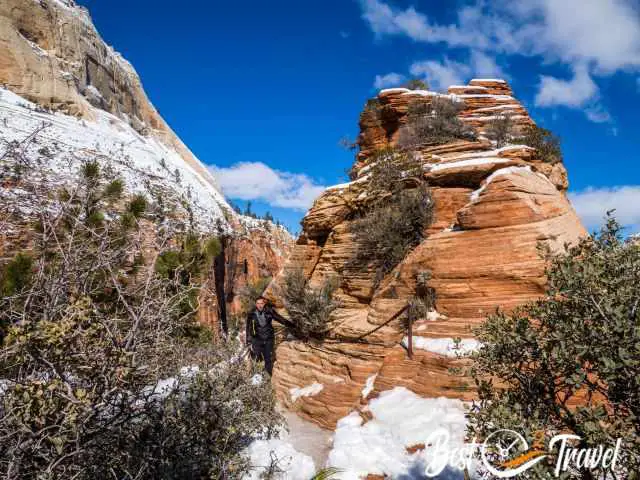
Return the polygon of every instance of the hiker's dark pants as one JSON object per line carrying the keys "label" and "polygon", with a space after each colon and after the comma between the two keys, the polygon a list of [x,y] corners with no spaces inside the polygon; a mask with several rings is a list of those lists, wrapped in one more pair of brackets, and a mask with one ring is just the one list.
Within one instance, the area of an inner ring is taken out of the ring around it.
{"label": "hiker's dark pants", "polygon": [[273,357],[274,339],[261,339],[257,338],[252,341],[251,355],[254,361],[260,361],[264,362],[265,369],[271,376],[273,368]]}

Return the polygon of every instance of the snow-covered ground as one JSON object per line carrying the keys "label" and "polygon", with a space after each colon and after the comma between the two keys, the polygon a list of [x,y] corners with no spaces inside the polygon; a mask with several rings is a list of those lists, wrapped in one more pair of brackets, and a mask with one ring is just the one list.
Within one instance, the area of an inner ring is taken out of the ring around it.
{"label": "snow-covered ground", "polygon": [[148,193],[151,188],[162,191],[167,197],[177,203],[188,202],[193,210],[195,225],[204,230],[210,229],[219,223],[224,230],[231,229],[225,217],[235,214],[210,179],[206,179],[194,169],[176,152],[152,136],[141,136],[126,122],[102,110],[95,109],[96,121],[89,121],[58,113],[48,113],[27,100],[4,88],[0,88],[0,158],[12,142],[22,142],[36,131],[42,128],[26,153],[31,156],[43,156],[41,152],[46,152],[48,176],[61,183],[74,177],[85,160],[97,159],[102,163],[110,165],[125,183],[129,192]]}
{"label": "snow-covered ground", "polygon": [[[301,419],[290,412],[285,412],[289,432],[283,432],[279,439],[254,441],[246,451],[254,468],[245,480],[257,480],[270,464],[277,463],[279,471],[273,478],[280,480],[309,480],[318,469],[325,467],[336,467],[339,471],[335,478],[342,480],[359,480],[368,474],[383,475],[387,478],[407,480],[432,478],[442,480],[464,480],[464,467],[468,467],[469,474],[474,478],[476,463],[471,458],[475,446],[465,443],[466,405],[458,400],[443,398],[422,398],[405,388],[397,387],[392,390],[383,392],[363,408],[372,418],[366,422],[358,411],[354,411],[340,420],[334,433],[329,432]],[[374,384],[375,376],[368,383]]]}
{"label": "snow-covered ground", "polygon": [[438,474],[432,478],[449,479],[463,479],[463,471],[450,463],[450,455],[455,453],[457,448],[463,450],[466,426],[465,407],[461,401],[443,398],[425,399],[402,387],[383,392],[369,403],[368,409],[374,418],[366,422],[358,412],[353,412],[339,421],[336,429],[332,447],[327,464],[343,471],[337,476],[342,480],[357,480],[367,474],[385,475],[395,479],[423,479],[427,468]]}

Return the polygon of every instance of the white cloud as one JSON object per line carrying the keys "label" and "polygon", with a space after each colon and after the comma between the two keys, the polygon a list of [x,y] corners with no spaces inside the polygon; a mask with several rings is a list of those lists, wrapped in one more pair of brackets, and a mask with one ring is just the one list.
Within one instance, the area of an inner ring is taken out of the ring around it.
{"label": "white cloud", "polygon": [[630,227],[629,233],[639,230],[640,224],[640,186],[625,186],[598,188],[588,188],[582,191],[569,193],[569,197],[578,214],[587,228],[591,230],[598,228],[602,223],[607,211],[615,209],[614,215],[621,224]]}
{"label": "white cloud", "polygon": [[562,0],[517,0],[516,4],[528,6],[519,20],[524,22],[533,15],[537,20],[539,35],[533,38],[523,35],[524,41],[530,44],[533,51],[548,57],[555,56],[568,63],[583,62],[594,63],[600,72],[609,73],[623,69],[640,67],[640,27],[639,14],[633,0]]}
{"label": "white cloud", "polygon": [[376,75],[374,83],[374,88],[381,89],[400,85],[406,79],[403,75],[393,72],[383,75]]}
{"label": "white cloud", "polygon": [[509,79],[509,75],[498,65],[494,57],[492,57],[478,50],[472,50],[470,60],[472,67],[472,74],[476,77],[481,77],[496,78]]}
{"label": "white cloud", "polygon": [[541,76],[540,87],[535,99],[536,106],[550,106],[561,105],[571,107],[581,107],[598,96],[598,87],[592,79],[585,65],[580,65],[574,69],[574,75],[572,79],[566,80],[550,76]]}
{"label": "white cloud", "polygon": [[306,175],[274,170],[262,162],[239,162],[227,168],[211,167],[212,172],[218,181],[225,195],[231,198],[246,200],[259,200],[276,207],[288,208],[296,210],[305,211],[311,206],[314,200],[326,187],[315,183],[311,178]]}
{"label": "white cloud", "polygon": [[[607,123],[612,122],[611,115],[600,105],[596,105],[585,110],[585,114],[589,120],[595,123]],[[617,135],[617,129],[615,134],[613,135]]]}
{"label": "white cloud", "polygon": [[453,85],[462,84],[471,73],[470,66],[450,60],[446,57],[443,62],[432,60],[422,61],[413,63],[410,68],[410,72],[413,76],[425,79],[431,89],[438,90],[444,90]]}
{"label": "white cloud", "polygon": [[452,47],[464,47],[481,50],[522,55],[541,55],[547,61],[561,61],[568,64],[583,63],[593,63],[602,73],[608,73],[621,69],[640,69],[640,29],[639,14],[632,0],[497,0],[493,2],[478,0],[475,4],[462,7],[457,13],[457,22],[449,25],[439,25],[412,7],[405,10],[397,9],[379,0],[360,0],[363,18],[377,35],[404,35],[416,41],[431,43],[445,42]]}
{"label": "white cloud", "polygon": [[571,67],[576,73],[574,79],[569,81],[547,76],[542,77],[541,89],[536,100],[539,106],[563,105],[583,109],[590,120],[605,123],[611,119],[603,108],[590,102],[597,94],[598,88],[592,77],[610,75],[618,71],[640,71],[640,14],[637,0],[495,0],[491,2],[479,0],[458,9],[456,21],[450,24],[441,24],[412,7],[402,10],[380,0],[360,0],[363,18],[377,36],[392,35],[405,36],[415,41],[432,44],[443,43],[449,47],[468,48],[474,76],[505,76],[495,61],[496,56],[538,56],[544,64],[558,64]]}
{"label": "white cloud", "polygon": [[582,108],[587,118],[594,123],[606,123],[612,121],[611,116],[599,102],[599,88],[590,75],[586,65],[577,65],[574,70],[574,75],[572,79],[568,80],[542,75],[538,92],[535,98],[535,102],[536,106],[546,107],[555,106],[564,106],[572,108]]}

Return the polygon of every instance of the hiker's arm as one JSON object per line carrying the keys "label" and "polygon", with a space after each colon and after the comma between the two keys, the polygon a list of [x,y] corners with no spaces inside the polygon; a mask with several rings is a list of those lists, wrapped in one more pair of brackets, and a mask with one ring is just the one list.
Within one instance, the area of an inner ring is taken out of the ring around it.
{"label": "hiker's arm", "polygon": [[281,324],[290,328],[295,328],[295,324],[289,320],[280,315],[273,307],[270,307],[270,311],[273,316],[274,320],[275,320]]}

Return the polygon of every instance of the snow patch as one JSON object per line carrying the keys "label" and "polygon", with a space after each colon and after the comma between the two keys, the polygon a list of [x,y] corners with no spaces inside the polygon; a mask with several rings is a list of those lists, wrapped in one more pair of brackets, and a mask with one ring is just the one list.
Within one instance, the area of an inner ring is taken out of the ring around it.
{"label": "snow patch", "polygon": [[[328,459],[328,465],[342,470],[339,476],[341,480],[358,480],[366,474],[386,475],[392,478],[423,478],[424,467],[429,461],[434,459],[435,452],[427,446],[424,450],[419,450],[412,454],[408,453],[406,448],[420,444],[426,444],[430,434],[441,429],[447,431],[450,436],[449,446],[453,448],[462,447],[464,443],[466,424],[464,404],[458,400],[443,398],[428,399],[420,397],[404,387],[397,387],[392,390],[383,392],[375,399],[369,401],[369,410],[374,417],[366,423],[356,411],[338,421],[336,428],[333,447]],[[450,469],[448,479],[462,479],[462,470]]]}
{"label": "snow patch", "polygon": [[250,461],[251,469],[250,473],[243,477],[244,480],[260,480],[272,464],[276,467],[277,474],[271,478],[281,480],[309,480],[316,473],[316,468],[312,458],[309,456],[296,450],[289,442],[276,438],[266,440],[256,440],[251,443],[245,452]]}
{"label": "snow patch", "polygon": [[324,389],[324,385],[316,382],[305,387],[301,388],[294,387],[289,390],[292,402],[295,402],[298,398],[303,397],[313,396],[317,394]]}
{"label": "snow patch", "polygon": [[[444,315],[441,314],[435,310],[431,310],[427,312],[426,319],[429,321],[436,321],[442,319],[446,319],[447,317],[448,316]],[[453,224],[451,228],[452,230],[453,226]]]}
{"label": "snow patch", "polygon": [[512,159],[503,158],[499,157],[483,157],[481,158],[476,158],[440,164],[425,164],[424,167],[430,167],[429,171],[433,172],[438,171],[455,168],[488,164],[503,163],[507,163],[512,161]]}
{"label": "snow patch", "polygon": [[474,79],[473,79],[469,82],[493,82],[502,83],[506,84],[507,83],[504,79],[486,78],[476,78]]}
{"label": "snow patch", "polygon": [[369,377],[368,377],[362,390],[362,398],[365,398],[373,391],[377,374],[375,374]]}
{"label": "snow patch", "polygon": [[[6,89],[0,87],[0,121],[3,127],[0,133],[0,145],[6,145],[15,141],[22,142],[44,124],[48,126],[38,134],[37,141],[27,153],[34,155],[44,147],[51,153],[41,173],[61,184],[74,178],[84,161],[97,158],[110,165],[125,184],[128,192],[147,194],[149,187],[159,189],[178,202],[184,201],[190,204],[193,212],[195,226],[204,232],[219,224],[224,232],[231,233],[231,228],[224,215],[235,215],[220,192],[214,187],[214,180],[207,178],[186,162],[176,151],[162,143],[153,136],[143,137],[128,124],[119,118],[99,109],[93,109],[96,121],[82,120],[59,112],[49,113],[38,111],[36,105]],[[0,146],[0,155],[5,152]]]}
{"label": "snow patch", "polygon": [[[478,350],[481,346],[480,342],[474,339],[461,339],[457,345],[453,338],[433,338],[413,336],[413,348],[427,351],[448,357],[454,358],[467,355]],[[406,348],[408,345],[408,337],[404,336],[402,343]]]}
{"label": "snow patch", "polygon": [[497,177],[522,171],[526,171],[531,172],[531,167],[529,166],[517,167],[519,166],[511,166],[513,167],[508,167],[497,170],[487,177],[481,187],[471,193],[470,198],[471,201],[474,202],[478,199],[480,195],[493,180]]}

